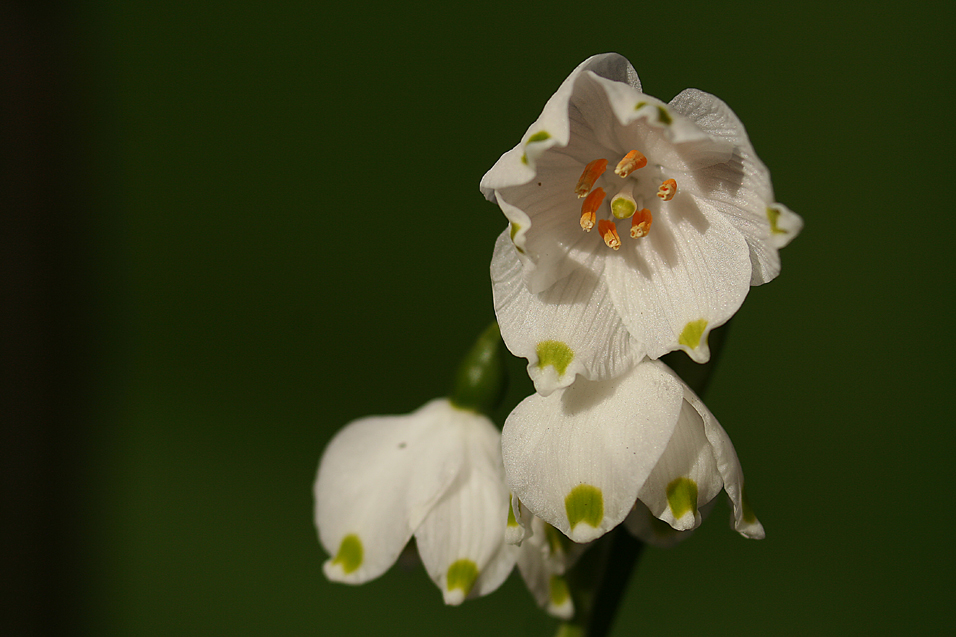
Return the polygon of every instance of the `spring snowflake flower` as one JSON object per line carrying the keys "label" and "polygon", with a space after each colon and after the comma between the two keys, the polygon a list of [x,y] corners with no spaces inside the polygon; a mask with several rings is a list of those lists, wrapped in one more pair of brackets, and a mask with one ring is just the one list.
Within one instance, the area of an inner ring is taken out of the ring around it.
{"label": "spring snowflake flower", "polygon": [[619,377],[604,381],[577,380],[574,384],[545,396],[533,394],[517,406],[506,421],[501,442],[507,480],[514,497],[526,508],[576,542],[592,541],[622,522],[640,501],[653,515],[679,532],[696,528],[702,520],[700,510],[725,489],[733,505],[733,527],[746,537],[762,538],[765,531],[746,502],[742,470],[729,437],[695,393],[663,363],[646,360]]}
{"label": "spring snowflake flower", "polygon": [[688,88],[667,104],[643,93],[636,72],[624,58],[614,53],[590,57],[566,79],[516,147],[503,155],[481,181],[482,193],[499,205],[511,224],[497,244],[492,264],[496,311],[503,339],[513,353],[529,360],[529,372],[541,394],[569,385],[578,373],[593,381],[615,377],[646,356],[654,358],[680,348],[700,363],[709,360],[707,337],[711,329],[726,322],[740,306],[750,287],[772,280],[780,271],[778,250],[799,233],[803,220],[774,199],[769,173],[755,153],[741,122],[719,98]]}
{"label": "spring snowflake flower", "polygon": [[442,591],[446,604],[459,605],[464,599],[484,595],[498,588],[514,567],[519,549],[504,542],[510,495],[505,484],[500,452],[500,433],[487,418],[471,410],[459,408],[446,399],[436,399],[409,415],[368,417],[350,423],[331,440],[322,457],[314,486],[315,520],[322,545],[332,556],[323,566],[328,579],[358,585],[381,575],[393,564],[413,534],[428,575]]}

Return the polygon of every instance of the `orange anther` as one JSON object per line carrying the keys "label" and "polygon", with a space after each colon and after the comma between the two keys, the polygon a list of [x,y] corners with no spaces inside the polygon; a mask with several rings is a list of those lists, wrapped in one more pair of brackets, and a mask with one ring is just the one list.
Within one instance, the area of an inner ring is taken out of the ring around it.
{"label": "orange anther", "polygon": [[602,220],[598,221],[599,231],[607,246],[615,250],[619,249],[621,245],[620,238],[614,223],[608,220]]}
{"label": "orange anther", "polygon": [[668,179],[662,183],[658,191],[657,196],[663,200],[668,201],[672,200],[676,193],[677,187],[676,181],[673,179]]}
{"label": "orange anther", "polygon": [[596,219],[596,211],[602,204],[606,194],[603,188],[598,187],[589,194],[583,203],[580,222],[581,226],[584,230],[589,232],[594,226]]}
{"label": "orange anther", "polygon": [[643,154],[636,150],[632,150],[624,156],[624,157],[617,165],[614,172],[622,178],[626,177],[633,172],[647,165],[647,159]]}
{"label": "orange anther", "polygon": [[603,174],[606,169],[608,163],[606,159],[596,159],[587,164],[574,190],[575,194],[580,198],[586,197],[593,187],[598,178]]}
{"label": "orange anther", "polygon": [[635,213],[633,217],[630,232],[631,238],[640,238],[648,235],[652,224],[652,214],[648,209],[644,208]]}

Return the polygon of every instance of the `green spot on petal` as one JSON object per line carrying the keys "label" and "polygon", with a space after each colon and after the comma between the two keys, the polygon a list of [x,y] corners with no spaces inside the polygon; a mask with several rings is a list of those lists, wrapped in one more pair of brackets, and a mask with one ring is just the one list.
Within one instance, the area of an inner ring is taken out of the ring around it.
{"label": "green spot on petal", "polygon": [[696,349],[700,346],[701,339],[708,324],[707,320],[703,319],[691,321],[686,324],[679,337],[679,344],[683,345],[691,349]]}
{"label": "green spot on petal", "polygon": [[527,143],[530,143],[544,141],[551,138],[550,134],[546,131],[542,130],[534,134],[529,138]]}
{"label": "green spot on petal", "polygon": [[786,230],[782,229],[778,226],[778,222],[780,214],[779,210],[769,207],[767,207],[766,212],[771,228],[771,233],[776,234],[787,234]]}
{"label": "green spot on petal", "polygon": [[568,345],[560,341],[550,340],[538,343],[536,350],[537,355],[539,359],[537,365],[539,369],[543,369],[549,365],[553,366],[557,372],[559,376],[564,375],[568,367],[574,358],[574,352]]}
{"label": "green spot on petal", "polygon": [[526,154],[523,154],[521,158],[521,162],[526,165],[528,164],[528,159]]}
{"label": "green spot on petal", "polygon": [[746,491],[745,485],[742,489],[741,497],[742,515],[743,520],[749,524],[754,524],[757,520],[754,512],[751,507]]}
{"label": "green spot on petal", "polygon": [[507,525],[509,527],[517,527],[518,523],[515,517],[513,507],[513,495],[511,495],[512,500],[509,504],[508,510]]}
{"label": "green spot on petal", "polygon": [[446,577],[446,586],[448,591],[459,589],[467,596],[479,575],[479,571],[477,566],[474,561],[467,559],[460,559],[449,566]]}
{"label": "green spot on petal", "polygon": [[604,517],[602,492],[596,487],[586,484],[582,484],[572,489],[565,499],[566,512],[570,526],[572,530],[578,523],[583,522],[594,528],[599,526]]}
{"label": "green spot on petal", "polygon": [[645,101],[640,101],[635,105],[634,110],[638,110],[645,106],[648,103]]}
{"label": "green spot on petal", "polygon": [[355,571],[361,566],[363,559],[363,546],[358,536],[354,534],[349,534],[342,539],[339,549],[332,563],[340,565],[344,573],[349,574]]}
{"label": "green spot on petal", "polygon": [[665,108],[661,106],[657,106],[658,114],[658,121],[665,125],[670,125],[673,121],[671,117]]}
{"label": "green spot on petal", "polygon": [[564,578],[557,575],[551,575],[549,582],[549,595],[551,604],[555,606],[561,606],[569,599],[570,595],[568,586]]}
{"label": "green spot on petal", "polygon": [[679,519],[689,512],[696,511],[697,505],[698,490],[696,482],[686,477],[679,477],[669,483],[666,490],[668,505],[675,519]]}
{"label": "green spot on petal", "polygon": [[[517,234],[521,229],[520,225],[514,222],[510,222],[510,237],[513,243],[515,242],[515,238]],[[521,253],[524,254],[524,250],[515,244],[515,248]]]}

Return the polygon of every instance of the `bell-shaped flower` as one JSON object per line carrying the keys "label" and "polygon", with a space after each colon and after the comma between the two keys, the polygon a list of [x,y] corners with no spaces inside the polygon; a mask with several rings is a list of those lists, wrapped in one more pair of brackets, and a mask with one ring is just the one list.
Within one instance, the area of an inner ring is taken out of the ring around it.
{"label": "bell-shaped flower", "polygon": [[541,394],[570,384],[578,373],[591,380],[612,378],[647,356],[654,358],[680,348],[700,363],[709,360],[707,337],[711,329],[726,322],[740,306],[750,287],[772,280],[780,270],[778,251],[799,232],[803,220],[774,199],[769,173],[755,153],[742,124],[725,103],[710,94],[688,88],[667,104],[643,93],[636,73],[626,59],[613,53],[588,58],[564,82],[516,147],[503,155],[481,181],[482,193],[498,204],[511,224],[499,241],[492,264],[496,311],[503,339],[512,352],[529,360],[529,372]]}
{"label": "bell-shaped flower", "polygon": [[446,604],[458,604],[467,598],[480,596],[496,590],[513,570],[519,548],[504,542],[509,508],[509,492],[505,484],[500,452],[500,433],[488,419],[472,410],[459,408],[447,399],[434,400],[409,415],[367,417],[350,423],[331,440],[322,457],[314,487],[316,523],[320,541],[332,557],[323,565],[326,576],[331,580],[360,585],[382,574],[394,563],[414,533],[420,557],[431,579],[441,588]]}
{"label": "bell-shaped flower", "polygon": [[640,500],[654,516],[679,531],[691,530],[701,523],[700,509],[725,489],[733,506],[733,528],[747,537],[762,538],[765,532],[746,502],[742,470],[729,437],[693,391],[663,363],[648,360],[636,365],[626,373],[607,381],[580,380],[547,396],[533,394],[518,405],[508,417],[503,431],[502,452],[507,480],[513,494],[527,509],[577,542],[592,541],[622,522]]}

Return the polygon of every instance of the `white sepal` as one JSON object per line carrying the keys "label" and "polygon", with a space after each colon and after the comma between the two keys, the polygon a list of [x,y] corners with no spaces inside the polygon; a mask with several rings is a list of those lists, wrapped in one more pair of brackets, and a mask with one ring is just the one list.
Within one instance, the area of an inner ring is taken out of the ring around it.
{"label": "white sepal", "polygon": [[431,402],[409,415],[368,417],[352,422],[335,435],[323,453],[314,487],[315,505],[315,520],[322,545],[332,557],[323,565],[328,579],[354,584],[362,583],[379,576],[395,562],[406,543],[458,475],[464,454],[461,436],[448,422],[461,414],[444,399]]}

